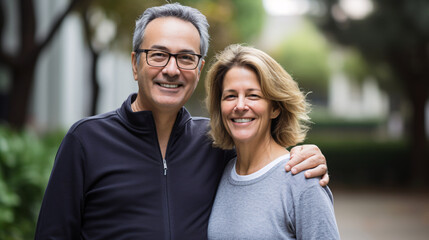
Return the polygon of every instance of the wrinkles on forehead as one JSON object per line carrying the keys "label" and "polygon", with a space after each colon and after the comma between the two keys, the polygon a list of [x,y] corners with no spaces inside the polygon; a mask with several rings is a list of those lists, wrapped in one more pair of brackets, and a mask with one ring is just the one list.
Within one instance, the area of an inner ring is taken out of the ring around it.
{"label": "wrinkles on forehead", "polygon": [[192,23],[173,17],[164,17],[155,19],[148,24],[146,28],[144,39],[140,47],[147,49],[154,47],[156,47],[156,49],[163,50],[174,53],[195,53],[199,54],[200,44],[200,36],[198,31]]}

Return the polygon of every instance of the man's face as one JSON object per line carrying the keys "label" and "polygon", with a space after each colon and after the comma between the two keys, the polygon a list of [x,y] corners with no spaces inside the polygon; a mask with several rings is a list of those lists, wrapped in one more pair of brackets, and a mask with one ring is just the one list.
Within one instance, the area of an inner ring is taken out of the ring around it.
{"label": "man's face", "polygon": [[[141,52],[139,65],[135,58],[135,54],[133,51],[132,58],[134,80],[138,81],[140,104],[141,110],[160,111],[178,111],[186,102],[190,98],[198,83],[200,75],[199,67],[193,70],[178,69],[175,57],[171,57],[168,63],[165,67],[157,67],[149,66],[146,61],[146,53]],[[152,20],[147,26],[143,41],[140,47],[142,49],[153,49],[166,51],[174,54],[181,53],[193,53],[200,54],[200,36],[198,30],[190,23],[174,17],[165,17]],[[201,62],[201,69],[204,61]]]}

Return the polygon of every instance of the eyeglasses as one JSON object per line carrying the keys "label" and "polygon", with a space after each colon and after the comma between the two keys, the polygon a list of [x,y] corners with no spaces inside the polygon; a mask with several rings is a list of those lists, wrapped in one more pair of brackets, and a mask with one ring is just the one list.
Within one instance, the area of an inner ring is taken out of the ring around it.
{"label": "eyeglasses", "polygon": [[192,70],[196,68],[199,64],[202,55],[191,53],[183,53],[173,54],[166,51],[149,49],[138,49],[134,52],[139,53],[143,52],[146,53],[146,61],[148,65],[155,67],[165,67],[168,63],[172,55],[176,59],[176,63],[178,68],[186,70]]}

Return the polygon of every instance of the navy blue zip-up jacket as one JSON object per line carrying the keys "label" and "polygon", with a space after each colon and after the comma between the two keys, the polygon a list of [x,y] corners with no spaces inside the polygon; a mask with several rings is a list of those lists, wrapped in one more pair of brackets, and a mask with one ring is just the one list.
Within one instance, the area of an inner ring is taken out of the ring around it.
{"label": "navy blue zip-up jacket", "polygon": [[57,239],[83,239],[87,240],[106,239],[122,240],[129,239],[206,239],[208,221],[218,184],[226,163],[233,156],[232,152],[213,148],[207,135],[208,118],[192,118],[185,108],[180,109],[169,140],[164,162],[159,147],[154,120],[151,112],[147,111],[133,113],[130,106],[136,95],[130,96],[118,110],[108,113],[84,119],[73,125],[63,140],[57,154],[40,212],[35,236],[36,240]]}

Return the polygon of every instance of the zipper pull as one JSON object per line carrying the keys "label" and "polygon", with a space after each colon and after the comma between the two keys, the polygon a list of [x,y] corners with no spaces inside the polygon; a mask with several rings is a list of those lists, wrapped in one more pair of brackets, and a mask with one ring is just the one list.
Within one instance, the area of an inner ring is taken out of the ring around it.
{"label": "zipper pull", "polygon": [[167,163],[165,159],[163,159],[164,173],[164,177],[167,173]]}

